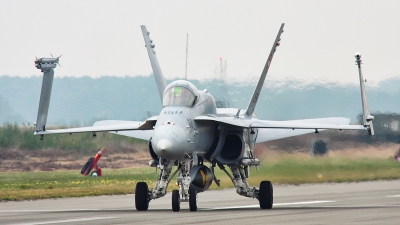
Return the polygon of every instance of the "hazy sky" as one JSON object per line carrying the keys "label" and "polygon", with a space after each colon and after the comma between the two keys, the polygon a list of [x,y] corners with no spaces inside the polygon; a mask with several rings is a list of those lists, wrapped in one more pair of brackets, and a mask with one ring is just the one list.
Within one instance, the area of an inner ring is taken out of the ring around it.
{"label": "hazy sky", "polygon": [[289,77],[311,81],[316,79],[329,81],[354,83],[358,81],[357,70],[354,64],[354,52],[361,52],[364,63],[364,75],[369,81],[376,82],[386,78],[400,75],[400,1],[331,1],[283,1],[216,1],[98,1],[79,0],[57,1],[0,1],[0,75],[27,77],[42,74],[34,66],[35,56],[40,57],[63,54],[60,60],[61,67],[56,67],[56,77],[80,76],[100,77],[105,75],[122,76],[150,75],[152,72],[139,25],[146,25],[156,46],[157,56],[164,74],[167,78],[184,77],[185,63],[186,33],[189,33],[189,53],[188,78],[207,78],[212,77],[221,57],[227,61],[227,70],[228,78],[237,79],[254,78],[260,75],[275,37],[282,22],[286,23],[281,43],[272,62],[268,79],[278,79]]}

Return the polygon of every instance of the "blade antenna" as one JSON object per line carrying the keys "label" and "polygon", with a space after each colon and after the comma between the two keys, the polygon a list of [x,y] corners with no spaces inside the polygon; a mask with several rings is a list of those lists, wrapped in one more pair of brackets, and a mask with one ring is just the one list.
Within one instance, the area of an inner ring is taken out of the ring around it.
{"label": "blade antenna", "polygon": [[186,58],[185,73],[185,80],[187,80],[187,72],[188,58],[188,32],[187,34],[186,49]]}
{"label": "blade antenna", "polygon": [[61,68],[61,64],[60,66],[58,59],[62,56],[62,54],[58,57],[57,58],[57,66],[58,64]]}

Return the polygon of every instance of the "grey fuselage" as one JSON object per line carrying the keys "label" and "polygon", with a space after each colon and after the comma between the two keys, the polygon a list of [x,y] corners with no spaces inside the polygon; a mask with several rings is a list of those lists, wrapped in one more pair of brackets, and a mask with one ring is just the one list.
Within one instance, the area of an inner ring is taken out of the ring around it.
{"label": "grey fuselage", "polygon": [[[206,90],[202,91],[195,90],[197,96],[193,104],[189,106],[173,105],[164,106],[159,115],[149,145],[151,153],[155,153],[160,158],[172,160],[181,158],[188,154],[195,152],[200,155],[204,154],[208,152],[213,142],[216,128],[216,124],[209,122],[200,122],[195,123],[194,118],[199,115],[212,114],[216,114],[216,104],[214,98]],[[178,81],[169,85],[164,93],[164,99],[168,89],[172,87],[194,87],[189,81]]]}

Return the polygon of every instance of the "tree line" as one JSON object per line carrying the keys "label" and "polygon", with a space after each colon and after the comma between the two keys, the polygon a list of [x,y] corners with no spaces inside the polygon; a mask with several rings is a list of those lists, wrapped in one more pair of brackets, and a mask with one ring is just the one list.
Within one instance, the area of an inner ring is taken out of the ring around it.
{"label": "tree line", "polygon": [[95,149],[105,147],[109,147],[118,150],[124,149],[127,146],[133,146],[139,144],[146,144],[146,142],[141,140],[108,133],[98,133],[97,137],[93,137],[91,133],[85,133],[69,135],[69,134],[46,135],[43,141],[41,141],[39,136],[33,134],[35,129],[32,127],[24,127],[8,123],[0,127],[0,149],[5,150],[13,150],[18,149],[25,150],[54,149],[72,151],[84,154],[91,152]]}

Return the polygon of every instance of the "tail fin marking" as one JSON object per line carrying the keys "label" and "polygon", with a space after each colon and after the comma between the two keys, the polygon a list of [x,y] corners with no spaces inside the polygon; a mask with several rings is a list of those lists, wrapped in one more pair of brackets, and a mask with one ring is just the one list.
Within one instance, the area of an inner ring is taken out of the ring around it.
{"label": "tail fin marking", "polygon": [[141,27],[146,47],[148,53],[152,68],[154,76],[157,86],[161,102],[162,102],[163,97],[163,93],[167,85],[156,56],[156,53],[154,48],[155,46],[149,36],[150,33],[147,30],[146,26],[142,25],[141,26]]}
{"label": "tail fin marking", "polygon": [[262,72],[261,76],[252,96],[251,101],[250,101],[245,114],[248,116],[252,116],[253,113],[263,86],[267,73],[271,63],[272,59],[277,47],[281,44],[279,44],[281,34],[283,33],[284,23],[282,23],[276,38],[274,42],[270,53],[268,59]]}

